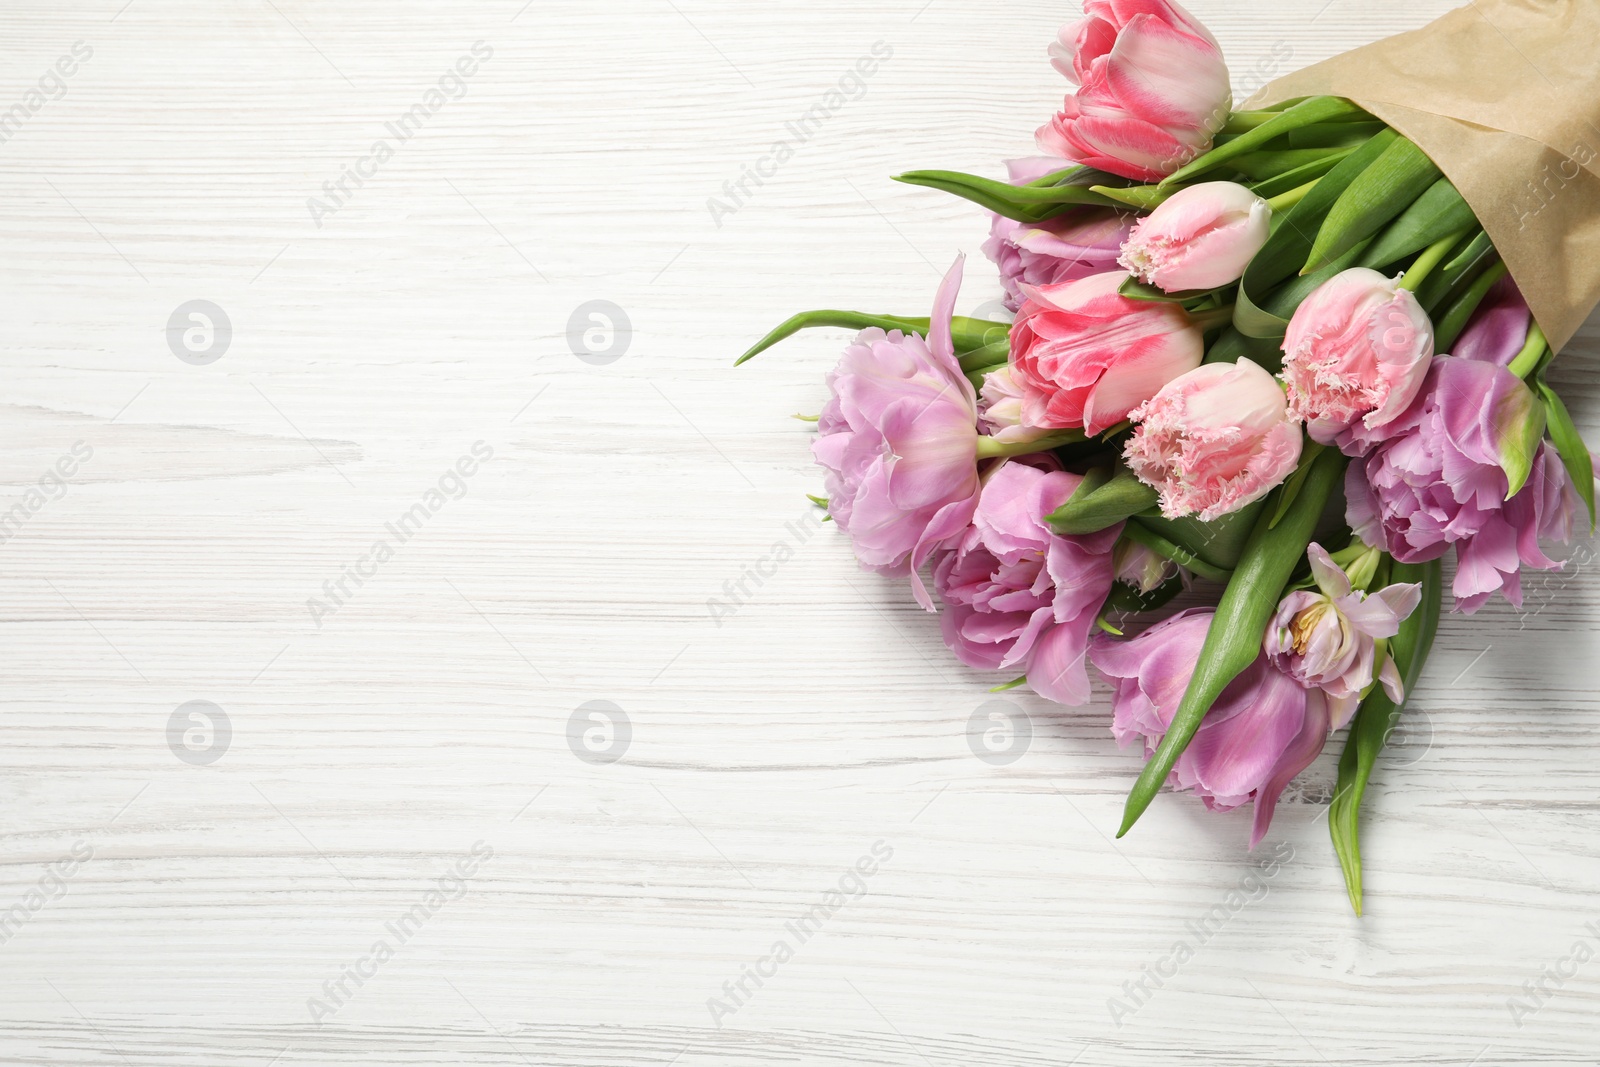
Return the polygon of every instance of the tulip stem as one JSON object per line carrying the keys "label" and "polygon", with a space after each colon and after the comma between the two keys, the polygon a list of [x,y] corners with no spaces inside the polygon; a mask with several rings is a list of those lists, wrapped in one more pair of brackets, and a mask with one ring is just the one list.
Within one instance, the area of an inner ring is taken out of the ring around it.
{"label": "tulip stem", "polygon": [[1463,230],[1449,234],[1430,245],[1419,254],[1411,266],[1404,274],[1398,283],[1398,287],[1415,293],[1433,270],[1455,246],[1467,231]]}
{"label": "tulip stem", "polygon": [[1320,181],[1320,177],[1266,200],[1267,205],[1275,213],[1291,207],[1300,202],[1315,186]]}
{"label": "tulip stem", "polygon": [[1230,324],[1234,316],[1234,305],[1231,304],[1218,308],[1189,312],[1190,320],[1205,332]]}
{"label": "tulip stem", "polygon": [[1539,363],[1547,347],[1547,339],[1538,324],[1530,318],[1526,341],[1523,347],[1507,366],[1508,370],[1519,378],[1525,378]]}
{"label": "tulip stem", "polygon": [[1129,540],[1142,546],[1208,580],[1226,583],[1233,572],[1205,562],[1187,550],[1167,540],[1141,524],[1135,519],[1130,519],[1124,527],[1123,536]]}
{"label": "tulip stem", "polygon": [[1084,442],[1086,438],[1082,430],[1068,429],[1030,440],[1014,442],[1003,442],[993,437],[979,436],[977,443],[977,460],[1011,457],[1045,451],[1065,445]]}

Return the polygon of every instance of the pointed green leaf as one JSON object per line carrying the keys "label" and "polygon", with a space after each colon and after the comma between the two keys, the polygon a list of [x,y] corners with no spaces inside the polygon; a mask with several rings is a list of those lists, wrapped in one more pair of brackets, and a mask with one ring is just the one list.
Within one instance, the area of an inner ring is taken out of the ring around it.
{"label": "pointed green leaf", "polygon": [[1477,219],[1471,208],[1447,178],[1440,177],[1380,233],[1361,258],[1360,266],[1378,269],[1396,263],[1448,236],[1477,225]]}
{"label": "pointed green leaf", "polygon": [[[929,328],[929,318],[880,315],[825,309],[796,314],[776,327],[736,360],[735,367],[803,329],[821,327],[840,327],[860,330],[871,327],[926,335]],[[1008,324],[956,315],[952,320],[952,341],[957,352],[964,354],[1002,340],[1008,336]]]}
{"label": "pointed green leaf", "polygon": [[1326,266],[1360,241],[1373,235],[1384,225],[1401,214],[1440,177],[1440,170],[1415,143],[1402,137],[1390,144],[1379,158],[1350,183],[1325,217],[1300,274],[1307,274]]}
{"label": "pointed green leaf", "polygon": [[[1398,721],[1402,706],[1390,701],[1381,686],[1373,689],[1362,703],[1352,724],[1339,764],[1337,782],[1329,813],[1330,834],[1345,878],[1348,894],[1356,915],[1362,914],[1362,870],[1359,843],[1359,810],[1378,755]],[[1389,646],[1400,672],[1405,693],[1409,697],[1421,673],[1436,632],[1441,609],[1443,587],[1439,560],[1421,564],[1392,564],[1389,581],[1422,583],[1421,604],[1401,625],[1399,632]]]}
{"label": "pointed green leaf", "polygon": [[1064,535],[1080,535],[1098,532],[1156,505],[1159,498],[1155,490],[1145,485],[1126,467],[1118,465],[1113,473],[1103,470],[1095,477],[1087,476],[1068,500],[1045,518],[1056,531]]}
{"label": "pointed green leaf", "polygon": [[1366,115],[1358,106],[1343,98],[1322,96],[1310,98],[1284,111],[1276,117],[1205,153],[1168,176],[1161,184],[1169,186],[1188,181],[1199,175],[1207,173],[1260,147],[1277,137],[1314,124],[1345,116]]}
{"label": "pointed green leaf", "polygon": [[1544,380],[1542,374],[1534,381],[1534,387],[1545,408],[1550,438],[1555,445],[1572,482],[1588,510],[1592,530],[1596,522],[1596,505],[1593,468],[1591,455],[1561,398]]}

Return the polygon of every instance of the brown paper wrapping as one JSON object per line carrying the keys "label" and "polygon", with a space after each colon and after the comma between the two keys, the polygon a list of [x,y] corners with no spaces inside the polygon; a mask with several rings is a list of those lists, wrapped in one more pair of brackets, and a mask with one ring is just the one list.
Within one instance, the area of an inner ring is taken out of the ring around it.
{"label": "brown paper wrapping", "polygon": [[1565,344],[1600,300],[1600,0],[1475,0],[1421,28],[1367,45],[1273,81],[1243,105],[1255,109],[1298,96],[1331,95],[1349,98],[1412,140],[1429,155],[1472,206],[1555,350]]}

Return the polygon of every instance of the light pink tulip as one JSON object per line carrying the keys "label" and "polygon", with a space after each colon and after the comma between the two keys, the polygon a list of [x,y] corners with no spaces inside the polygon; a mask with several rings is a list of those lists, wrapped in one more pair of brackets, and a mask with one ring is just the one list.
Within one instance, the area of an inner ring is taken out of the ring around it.
{"label": "light pink tulip", "polygon": [[946,607],[942,620],[943,636],[960,661],[981,669],[1023,671],[1031,688],[1041,696],[1070,706],[1086,703],[1091,695],[1084,657],[1094,624],[1114,580],[1113,549],[1122,529],[1121,523],[1091,535],[1068,537],[1055,533],[1044,518],[1070,497],[1082,476],[1013,460],[988,473],[973,523],[955,547],[935,554],[934,584]]}
{"label": "light pink tulip", "polygon": [[1238,281],[1251,259],[1269,238],[1271,209],[1265,201],[1240,184],[1222,181],[1203,183],[1180,190],[1136,223],[1124,245],[1118,262],[1142,280],[1169,293],[1217,288]]}
{"label": "light pink tulip", "polygon": [[861,564],[886,574],[909,575],[917,601],[930,611],[934,605],[917,572],[933,551],[964,533],[976,508],[980,487],[977,469],[977,399],[954,354],[950,320],[962,274],[963,257],[958,257],[937,293],[927,341],[915,334],[871,328],[861,331],[828,377],[831,395],[819,418],[813,457],[828,470],[829,514],[850,536]]}
{"label": "light pink tulip", "polygon": [[1433,324],[1412,293],[1373,269],[1352,268],[1335,275],[1312,292],[1293,313],[1283,344],[1283,374],[1292,413],[1305,421],[1309,435],[1321,444],[1338,444],[1347,455],[1360,456],[1385,437],[1384,427],[1405,411],[1421,387],[1433,355]]}
{"label": "light pink tulip", "polygon": [[[1369,594],[1353,590],[1349,577],[1318,543],[1311,543],[1306,551],[1317,590],[1294,590],[1284,597],[1264,637],[1264,652],[1279,669],[1306,688],[1320,688],[1329,699],[1333,730],[1343,727],[1355,713],[1363,691],[1374,682],[1376,640],[1395,637],[1402,622],[1420,603],[1421,584],[1393,584]],[[1391,699],[1398,703],[1404,698],[1400,675],[1392,656],[1386,655],[1377,675]]]}
{"label": "light pink tulip", "polygon": [[1128,275],[1111,271],[1055,286],[1023,286],[1026,299],[1011,332],[1011,353],[1014,378],[1023,390],[1023,414],[1031,425],[1055,429],[1080,428],[1092,435],[1116,424],[1168,382],[1199,365],[1203,356],[1203,331],[1177,303],[1129,299],[1117,291]]}
{"label": "light pink tulip", "polygon": [[1062,110],[1035,134],[1039,148],[1043,151],[1144,182],[1160,179],[1205,151],[1228,117],[1231,101],[1228,71],[1215,38],[1190,14],[1172,0],[1084,0],[1085,19],[1063,27],[1049,51],[1056,69],[1080,88],[1065,100]]}
{"label": "light pink tulip", "polygon": [[1299,425],[1290,417],[1283,394],[1276,381],[1255,363],[1242,359],[1236,363],[1205,364],[1168,383],[1155,397],[1130,414],[1138,428],[1125,447],[1124,458],[1137,477],[1159,491],[1162,514],[1172,518],[1196,514],[1204,522],[1234,511],[1266,494],[1296,468],[1303,440]]}

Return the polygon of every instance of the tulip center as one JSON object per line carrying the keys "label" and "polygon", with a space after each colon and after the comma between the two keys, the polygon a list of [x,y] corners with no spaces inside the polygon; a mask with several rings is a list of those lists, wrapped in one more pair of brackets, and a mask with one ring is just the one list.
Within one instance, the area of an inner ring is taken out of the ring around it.
{"label": "tulip center", "polygon": [[1303,655],[1309,646],[1312,634],[1327,615],[1331,605],[1324,601],[1300,611],[1290,622],[1289,627],[1293,650],[1297,654]]}

